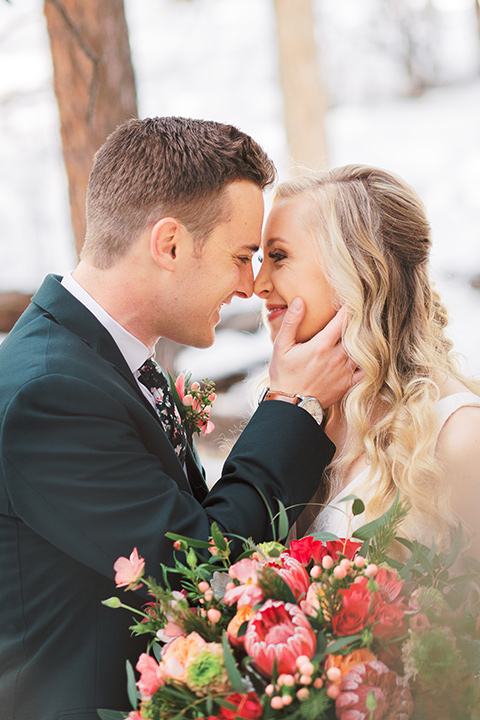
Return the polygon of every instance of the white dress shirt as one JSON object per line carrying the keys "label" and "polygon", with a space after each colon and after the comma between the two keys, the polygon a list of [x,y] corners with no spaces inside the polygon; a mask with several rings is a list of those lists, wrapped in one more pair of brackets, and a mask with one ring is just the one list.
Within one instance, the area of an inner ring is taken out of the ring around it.
{"label": "white dress shirt", "polygon": [[74,279],[72,275],[68,274],[63,277],[61,284],[83,305],[89,310],[111,335],[118,347],[136,380],[139,388],[155,410],[155,402],[153,396],[145,386],[138,381],[139,371],[147,359],[155,357],[155,351],[148,348],[141,341],[135,337],[106,312],[102,306]]}

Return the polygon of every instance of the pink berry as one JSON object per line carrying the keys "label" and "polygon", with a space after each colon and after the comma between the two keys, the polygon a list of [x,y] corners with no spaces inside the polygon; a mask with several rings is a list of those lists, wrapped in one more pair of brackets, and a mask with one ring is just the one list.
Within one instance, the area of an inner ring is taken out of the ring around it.
{"label": "pink berry", "polygon": [[339,696],[341,692],[340,687],[337,685],[331,685],[327,688],[326,693],[331,699],[336,700]]}
{"label": "pink berry", "polygon": [[332,568],[334,564],[334,562],[331,556],[327,555],[322,558],[322,565],[325,570],[328,570]]}

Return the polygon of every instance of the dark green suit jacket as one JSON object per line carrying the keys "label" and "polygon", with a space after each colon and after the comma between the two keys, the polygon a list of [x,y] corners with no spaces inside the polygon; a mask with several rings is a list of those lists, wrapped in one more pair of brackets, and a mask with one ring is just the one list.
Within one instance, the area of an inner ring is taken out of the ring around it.
{"label": "dark green suit jacket", "polygon": [[[129,710],[125,689],[125,659],[135,663],[144,646],[144,639],[131,639],[128,627],[132,620],[128,611],[107,609],[100,601],[115,594],[113,563],[120,556],[128,556],[135,546],[146,561],[147,573],[158,575],[159,563],[171,563],[171,542],[163,536],[167,530],[206,539],[213,520],[225,531],[260,540],[270,537],[268,514],[256,487],[268,498],[279,497],[286,506],[309,501],[334,448],[309,414],[288,404],[272,401],[258,408],[224,465],[222,478],[209,493],[190,453],[188,459],[188,480],[153,410],[141,392],[115,342],[93,315],[60,285],[60,279],[49,275],[20,320],[0,347],[0,718],[7,720],[98,720],[97,707]],[[128,604],[143,602],[137,593],[129,593]],[[290,515],[292,523],[299,510]]]}

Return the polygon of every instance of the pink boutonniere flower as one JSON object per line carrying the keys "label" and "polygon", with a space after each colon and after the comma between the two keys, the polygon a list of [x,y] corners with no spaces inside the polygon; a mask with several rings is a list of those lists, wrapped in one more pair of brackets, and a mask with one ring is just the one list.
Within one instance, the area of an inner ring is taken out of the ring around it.
{"label": "pink boutonniere flower", "polygon": [[176,404],[181,416],[187,435],[191,437],[195,433],[200,434],[204,437],[212,432],[216,426],[210,419],[211,408],[216,398],[215,390],[215,382],[205,379],[200,382],[191,382],[191,374],[186,374],[181,372],[175,380],[169,375],[170,385]]}

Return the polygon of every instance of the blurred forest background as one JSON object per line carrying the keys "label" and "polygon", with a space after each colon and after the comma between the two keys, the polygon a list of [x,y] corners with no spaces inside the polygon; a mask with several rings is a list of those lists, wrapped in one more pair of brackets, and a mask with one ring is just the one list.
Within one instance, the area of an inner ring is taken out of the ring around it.
{"label": "blurred forest background", "polygon": [[[375,164],[398,173],[418,190],[424,201],[433,227],[432,275],[451,314],[451,336],[462,356],[463,369],[480,378],[480,0],[0,0],[0,342],[49,271],[63,274],[74,269],[84,233],[84,195],[93,153],[117,124],[129,116],[178,115],[206,118],[234,124],[255,137],[275,161],[282,180],[306,167],[318,169],[354,162]],[[195,379],[213,378],[220,392],[212,415],[217,430],[200,443],[200,452],[212,482],[225,454],[225,444],[248,417],[254,397],[253,381],[264,369],[270,353],[269,337],[259,320],[260,300],[254,298],[225,307],[215,346],[207,350],[186,349],[163,340],[158,347],[159,360],[171,371],[191,370]]]}

